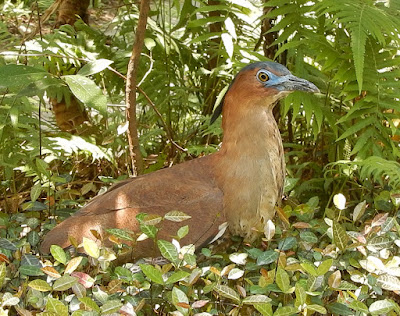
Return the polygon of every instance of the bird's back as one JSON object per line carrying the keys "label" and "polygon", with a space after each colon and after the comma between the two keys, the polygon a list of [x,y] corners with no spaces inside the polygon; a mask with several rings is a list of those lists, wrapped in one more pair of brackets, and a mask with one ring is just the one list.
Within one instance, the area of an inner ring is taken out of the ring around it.
{"label": "bird's back", "polygon": [[[225,221],[223,214],[223,194],[214,181],[213,159],[214,154],[206,157],[189,161],[173,167],[148,174],[129,180],[106,193],[93,199],[89,204],[72,216],[64,221],[47,234],[41,248],[42,252],[48,252],[51,244],[57,244],[65,248],[70,244],[68,236],[72,236],[81,242],[83,237],[94,238],[89,230],[95,230],[105,237],[105,229],[117,227],[139,233],[139,224],[135,216],[140,213],[154,214],[162,216],[170,211],[177,210],[184,212],[193,217],[182,223],[178,223],[167,221],[163,221],[158,237],[162,239],[169,239],[176,234],[178,228],[183,225],[189,225],[189,233],[182,243],[201,245],[217,233],[219,225]],[[154,247],[152,241],[139,242],[132,253],[135,258],[157,255],[157,251]]]}

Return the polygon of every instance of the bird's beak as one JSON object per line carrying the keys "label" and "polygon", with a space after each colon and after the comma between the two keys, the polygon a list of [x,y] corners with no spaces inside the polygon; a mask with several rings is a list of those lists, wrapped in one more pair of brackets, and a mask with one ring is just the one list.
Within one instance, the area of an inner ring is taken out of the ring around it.
{"label": "bird's beak", "polygon": [[291,75],[287,75],[282,78],[283,79],[281,83],[280,82],[280,87],[282,87],[284,91],[296,91],[296,90],[309,92],[318,93],[319,89],[312,83],[304,79],[302,79],[290,74]]}

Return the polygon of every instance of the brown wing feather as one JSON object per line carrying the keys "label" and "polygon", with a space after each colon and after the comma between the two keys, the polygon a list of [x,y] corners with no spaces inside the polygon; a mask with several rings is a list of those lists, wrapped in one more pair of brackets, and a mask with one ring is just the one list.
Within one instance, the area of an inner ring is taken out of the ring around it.
{"label": "brown wing feather", "polygon": [[[139,213],[157,214],[162,216],[172,210],[179,210],[188,214],[193,218],[183,223],[177,223],[166,221],[162,223],[159,238],[167,239],[176,234],[177,229],[183,225],[189,225],[189,233],[182,242],[186,244],[192,243],[199,245],[203,243],[218,231],[218,225],[224,222],[225,218],[222,213],[223,205],[223,195],[213,179],[212,155],[198,159],[132,179],[101,196],[95,198],[89,204],[74,215],[64,221],[47,234],[41,246],[41,251],[47,253],[52,243],[65,247],[70,245],[68,236],[72,236],[81,242],[83,237],[93,238],[90,232],[91,229],[97,230],[103,235],[106,228],[117,228],[128,229],[135,232],[139,232],[138,222],[135,217]],[[158,254],[151,242],[139,242],[133,257],[153,256]]]}

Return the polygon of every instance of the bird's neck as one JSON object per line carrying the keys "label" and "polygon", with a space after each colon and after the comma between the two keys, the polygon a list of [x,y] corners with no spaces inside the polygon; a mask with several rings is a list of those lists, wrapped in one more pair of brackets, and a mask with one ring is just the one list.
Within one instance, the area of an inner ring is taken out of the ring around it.
{"label": "bird's neck", "polygon": [[231,107],[224,105],[223,122],[224,134],[222,146],[219,154],[217,176],[224,193],[224,210],[232,232],[253,239],[254,235],[254,227],[263,230],[263,224],[274,216],[276,203],[280,196],[284,177],[283,149],[279,130],[270,108],[242,105],[239,112],[238,108]]}

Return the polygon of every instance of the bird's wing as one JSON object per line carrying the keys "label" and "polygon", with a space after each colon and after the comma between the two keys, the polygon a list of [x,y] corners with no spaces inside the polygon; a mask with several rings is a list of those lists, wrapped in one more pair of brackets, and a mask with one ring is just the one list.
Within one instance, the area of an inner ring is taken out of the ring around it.
{"label": "bird's wing", "polygon": [[[164,221],[161,225],[160,238],[169,239],[176,234],[178,227],[189,224],[189,233],[183,242],[187,244],[201,244],[217,233],[219,224],[225,221],[222,213],[223,205],[223,194],[214,182],[210,155],[203,158],[184,163],[171,168],[162,170],[133,179],[103,195],[96,198],[77,213],[64,221],[47,234],[41,248],[43,252],[48,252],[50,245],[55,244],[65,247],[69,245],[69,236],[74,236],[80,243],[84,237],[93,238],[89,230],[96,230],[103,236],[106,228],[116,228],[127,229],[138,234],[140,230],[136,215],[140,213],[154,214],[163,216],[169,211],[178,210],[189,214],[192,218],[182,223]],[[154,250],[151,244],[143,243],[143,247],[137,250],[134,257],[153,256]]]}

